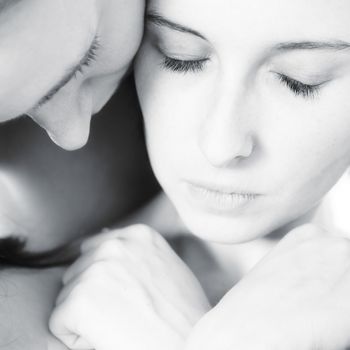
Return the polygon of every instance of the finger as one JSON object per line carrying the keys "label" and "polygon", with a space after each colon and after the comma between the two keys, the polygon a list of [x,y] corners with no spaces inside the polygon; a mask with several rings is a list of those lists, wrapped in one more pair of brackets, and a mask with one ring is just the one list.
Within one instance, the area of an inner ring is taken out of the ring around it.
{"label": "finger", "polygon": [[161,236],[151,228],[145,225],[141,224],[134,224],[136,225],[131,225],[124,228],[116,229],[110,231],[106,231],[92,237],[83,242],[81,246],[81,252],[84,253],[92,249],[94,249],[105,241],[115,239],[126,242],[137,240],[142,239],[140,238],[145,238],[145,241],[149,240],[153,240],[154,236]]}
{"label": "finger", "polygon": [[96,261],[94,256],[92,252],[83,255],[78,259],[67,269],[63,275],[62,280],[62,281],[64,285],[68,284],[71,280],[75,278],[89,267],[93,263]]}
{"label": "finger", "polygon": [[75,319],[74,311],[70,313],[69,308],[63,307],[57,307],[54,311],[49,321],[49,328],[53,335],[58,339],[70,349],[75,350],[94,350],[94,346],[91,345],[90,342],[80,335],[78,333],[74,326]]}
{"label": "finger", "polygon": [[[134,285],[136,284],[137,289],[139,279],[134,277],[128,264],[124,263],[122,264],[117,261],[111,261],[110,259],[103,261],[96,261],[89,265],[82,264],[82,266],[76,268],[81,270],[76,273],[75,277],[70,278],[64,286],[57,298],[56,302],[56,306],[58,306],[71,296],[72,292],[76,289],[79,289],[79,293],[83,292],[85,293],[93,290],[94,286],[96,286],[101,289],[103,287],[101,284],[107,283],[114,288],[119,285],[124,287]],[[104,292],[103,288],[100,292]]]}
{"label": "finger", "polygon": [[74,350],[93,350],[96,349],[92,346],[91,346],[89,342],[82,338],[82,337],[75,334],[66,334],[64,335],[60,335],[60,341],[66,345],[69,349]]}
{"label": "finger", "polygon": [[71,279],[64,287],[60,292],[55,302],[55,306],[58,307],[68,299],[72,292],[78,285],[79,284],[81,284],[82,280],[81,278],[74,278],[76,279]]}
{"label": "finger", "polygon": [[123,239],[123,231],[127,229],[119,229],[109,230],[105,229],[105,230],[98,234],[93,236],[90,238],[84,241],[81,246],[81,252],[84,254],[94,249],[95,249],[104,242],[108,240],[115,239]]}
{"label": "finger", "polygon": [[88,268],[94,264],[101,263],[108,261],[119,261],[124,263],[131,257],[130,253],[126,247],[125,243],[119,239],[111,238],[111,239],[102,241],[95,249],[91,249],[82,254],[80,258],[70,267],[67,269],[62,278],[63,284],[67,284],[71,279],[77,278],[78,275],[82,273]]}

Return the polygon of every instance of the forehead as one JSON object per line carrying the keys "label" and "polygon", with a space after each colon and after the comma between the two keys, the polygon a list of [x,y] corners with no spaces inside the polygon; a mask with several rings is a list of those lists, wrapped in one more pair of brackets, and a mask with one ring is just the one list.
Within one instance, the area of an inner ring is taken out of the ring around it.
{"label": "forehead", "polygon": [[320,39],[325,40],[340,40],[349,41],[350,35],[350,0],[344,0],[250,0],[149,0],[148,10],[158,12],[162,15],[199,31],[211,41],[221,41],[227,37],[231,40],[260,41],[271,40],[275,41],[314,40]]}

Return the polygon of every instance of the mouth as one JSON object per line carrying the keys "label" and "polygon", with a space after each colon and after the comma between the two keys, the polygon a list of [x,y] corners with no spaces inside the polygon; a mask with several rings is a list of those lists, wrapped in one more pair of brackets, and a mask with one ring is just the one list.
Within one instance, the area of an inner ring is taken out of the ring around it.
{"label": "mouth", "polygon": [[232,190],[222,189],[218,186],[209,186],[186,181],[185,184],[187,195],[192,203],[199,206],[208,211],[220,214],[234,213],[235,212],[241,210],[259,198],[261,194],[247,192],[236,190]]}

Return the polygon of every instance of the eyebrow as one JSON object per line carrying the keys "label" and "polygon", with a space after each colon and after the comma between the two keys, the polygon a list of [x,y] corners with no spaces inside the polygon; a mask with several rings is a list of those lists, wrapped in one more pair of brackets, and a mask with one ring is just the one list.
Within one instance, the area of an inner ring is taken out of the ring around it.
{"label": "eyebrow", "polygon": [[[328,50],[335,51],[350,50],[350,43],[344,41],[338,40],[333,41],[310,41],[292,42],[288,42],[280,43],[274,46],[274,49],[280,51],[307,50]],[[149,22],[159,26],[163,26],[177,31],[191,34],[206,40],[208,39],[205,36],[199,32],[195,30],[180,24],[174,22],[164,17],[155,11],[149,11],[145,18]]]}
{"label": "eyebrow", "polygon": [[82,56],[82,57],[78,62],[68,69],[64,75],[40,100],[36,103],[34,108],[38,108],[50,100],[55,95],[79,72],[81,72],[83,67],[88,65],[96,59],[96,52],[99,47],[99,41],[97,36],[95,36],[88,49]]}
{"label": "eyebrow", "polygon": [[291,42],[287,42],[278,44],[274,48],[280,51],[304,50],[324,50],[339,51],[346,50],[350,49],[350,43],[343,41],[335,40],[337,41],[311,41]]}
{"label": "eyebrow", "polygon": [[180,24],[174,22],[164,17],[158,13],[154,11],[149,11],[146,16],[147,23],[148,22],[152,23],[158,26],[162,26],[180,32],[194,35],[202,39],[207,40],[206,37],[199,32],[195,30]]}

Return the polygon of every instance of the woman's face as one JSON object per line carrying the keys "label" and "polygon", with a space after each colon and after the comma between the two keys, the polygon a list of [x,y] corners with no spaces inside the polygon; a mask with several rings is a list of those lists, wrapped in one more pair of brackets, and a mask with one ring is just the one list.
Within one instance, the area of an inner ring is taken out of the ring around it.
{"label": "woman's face", "polygon": [[136,63],[136,83],[144,117],[148,149],[155,173],[186,224],[196,234],[208,240],[232,243],[255,239],[282,227],[311,210],[335,183],[347,168],[350,158],[350,2],[346,0],[265,0],[234,1],[227,0],[183,0],[149,0],[147,31]]}
{"label": "woman's face", "polygon": [[84,145],[88,137],[91,115],[99,110],[106,102],[117,87],[138,47],[142,35],[143,23],[144,1],[136,0],[128,0],[126,5],[125,0],[0,0],[0,75],[1,79],[0,100],[0,123],[26,113],[44,127],[55,142],[66,149],[74,149]]}

